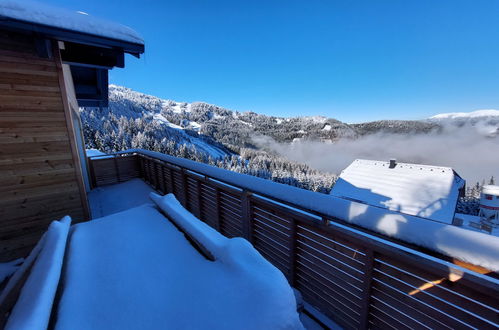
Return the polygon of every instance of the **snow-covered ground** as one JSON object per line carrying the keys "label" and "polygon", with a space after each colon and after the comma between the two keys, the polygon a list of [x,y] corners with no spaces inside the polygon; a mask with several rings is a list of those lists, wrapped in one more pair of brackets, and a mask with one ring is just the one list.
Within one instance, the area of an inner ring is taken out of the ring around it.
{"label": "snow-covered ground", "polygon": [[[118,184],[99,188],[91,192],[91,205],[92,213],[101,216],[105,216],[122,211],[140,205],[153,203],[149,197],[150,192],[153,192],[152,188],[139,179],[133,179],[133,180]],[[300,314],[300,319],[307,329],[322,329],[322,327],[315,321],[305,314]]]}
{"label": "snow-covered ground", "polygon": [[149,194],[154,191],[150,186],[140,179],[133,179],[122,183],[96,188],[88,193],[88,198],[93,219],[98,218],[122,211],[144,204],[150,203]]}
{"label": "snow-covered ground", "polygon": [[[294,295],[283,275],[241,239],[221,238],[204,228],[197,232],[196,237],[212,249],[216,261],[209,261],[196,250],[179,230],[152,205],[143,205],[132,209],[92,221],[74,226],[67,254],[64,288],[57,313],[56,329],[297,329],[304,328],[299,320]],[[174,216],[178,222],[186,221],[192,225],[189,230],[205,225],[187,213],[172,200],[166,200],[167,213],[174,211]]]}

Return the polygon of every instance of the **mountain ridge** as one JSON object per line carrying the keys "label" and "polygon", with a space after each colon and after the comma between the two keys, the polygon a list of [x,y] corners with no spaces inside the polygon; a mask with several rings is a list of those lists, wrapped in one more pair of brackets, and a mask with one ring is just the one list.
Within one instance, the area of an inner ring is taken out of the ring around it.
{"label": "mountain ridge", "polygon": [[[383,120],[350,125],[335,119],[322,116],[287,117],[270,116],[251,112],[239,112],[203,102],[186,103],[163,99],[120,86],[109,85],[109,108],[81,108],[80,113],[87,148],[94,148],[106,152],[110,152],[134,148],[148,149],[213,165],[317,191],[327,191],[341,169],[328,166],[317,166],[303,151],[323,150],[313,155],[329,163],[341,159],[345,163],[367,155],[385,145],[393,147],[393,141],[407,141],[407,137],[420,137],[416,141],[424,141],[442,136],[444,141],[469,139],[458,132],[466,132],[467,124],[476,125],[473,130],[482,130],[483,136],[494,137],[499,131],[499,117],[488,117],[486,122],[476,116],[469,120],[446,118],[451,116],[441,116],[437,119],[409,120]],[[416,154],[409,157],[412,161],[431,161]],[[304,163],[332,172],[331,174],[315,170]],[[320,145],[337,147],[316,148]],[[372,157],[387,158],[378,154]],[[400,158],[408,157],[405,152]],[[378,144],[366,148],[371,143]],[[301,157],[297,151],[302,150]]]}
{"label": "mountain ridge", "polygon": [[[398,134],[425,134],[435,132],[439,133],[449,124],[459,127],[468,124],[474,125],[478,123],[492,126],[491,132],[495,132],[495,126],[499,131],[499,110],[479,110],[467,113],[460,112],[438,114],[422,120],[382,120],[351,124],[323,116],[310,116],[288,117],[265,115],[250,111],[242,112],[203,102],[180,102],[168,99],[163,99],[136,91],[126,87],[110,84],[109,89],[109,108],[105,110],[94,110],[89,116],[86,112],[82,112],[85,121],[94,121],[93,126],[102,126],[91,117],[105,118],[112,115],[117,118],[124,117],[129,120],[142,118],[151,125],[160,127],[164,131],[179,130],[181,136],[191,144],[197,144],[214,157],[233,152],[238,153],[240,148],[260,148],[255,142],[255,137],[264,136],[280,143],[287,143],[304,140],[332,142],[345,138],[355,139],[362,136],[379,133]],[[211,150],[214,144],[217,150]]]}

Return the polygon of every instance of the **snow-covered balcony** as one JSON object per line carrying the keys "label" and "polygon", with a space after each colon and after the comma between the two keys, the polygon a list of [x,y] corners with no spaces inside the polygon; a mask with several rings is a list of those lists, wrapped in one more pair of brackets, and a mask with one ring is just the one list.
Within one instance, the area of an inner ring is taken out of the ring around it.
{"label": "snow-covered balcony", "polygon": [[[282,272],[291,286],[301,293],[304,303],[304,314],[325,326],[335,325],[331,320],[346,328],[422,328],[497,328],[499,324],[499,283],[497,279],[499,243],[491,236],[444,224],[421,224],[422,219],[280,184],[145,150],[132,150],[112,156],[98,157],[89,160],[94,189],[89,196],[97,217],[126,208],[127,196],[135,192],[143,197],[149,189],[137,180],[142,180],[160,194],[172,193],[194,216],[227,237],[244,237],[264,257]],[[126,186],[129,193],[120,196]],[[145,197],[140,202],[150,202]]]}

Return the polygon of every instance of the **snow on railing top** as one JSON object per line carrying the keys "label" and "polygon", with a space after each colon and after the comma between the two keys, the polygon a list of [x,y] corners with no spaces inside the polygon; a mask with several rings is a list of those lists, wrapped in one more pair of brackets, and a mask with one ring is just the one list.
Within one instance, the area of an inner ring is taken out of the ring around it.
{"label": "snow on railing top", "polygon": [[144,45],[144,40],[137,32],[130,28],[121,24],[95,17],[81,11],[73,11],[48,5],[43,3],[29,0],[17,1],[19,0],[4,0],[0,2],[0,20],[5,19],[11,19],[63,29],[112,39],[124,41],[136,44]]}
{"label": "snow on railing top", "polygon": [[[139,149],[130,149],[117,154],[138,153],[176,165],[223,182],[284,203],[327,216],[339,219],[384,235],[402,240],[423,247],[430,249],[447,256],[494,271],[499,273],[499,237],[494,236],[424,219],[416,216],[412,216],[332,196],[277,183],[267,180],[218,168],[213,166],[185,159],[170,156],[156,152]],[[385,244],[396,245],[398,248],[414,254],[420,253],[391,242],[383,240]],[[332,227],[342,225],[331,222]],[[382,240],[374,236],[370,238],[377,240]]]}

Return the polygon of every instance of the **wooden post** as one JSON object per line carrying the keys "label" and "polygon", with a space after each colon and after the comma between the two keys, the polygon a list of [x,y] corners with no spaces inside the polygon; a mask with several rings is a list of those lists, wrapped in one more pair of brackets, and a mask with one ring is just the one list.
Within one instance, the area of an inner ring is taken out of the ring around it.
{"label": "wooden post", "polygon": [[165,175],[165,167],[163,163],[160,163],[161,172],[162,190],[162,194],[166,194],[168,192],[167,187]]}
{"label": "wooden post", "polygon": [[366,252],[366,263],[364,269],[364,278],[362,289],[361,305],[360,318],[360,324],[359,329],[367,329],[369,322],[368,323],[369,318],[370,304],[371,288],[373,272],[374,262],[374,256],[373,249],[369,248]]}
{"label": "wooden post", "polygon": [[216,200],[215,217],[215,228],[219,233],[221,230],[220,211],[220,191],[218,187],[215,187]]}
{"label": "wooden post", "polygon": [[139,156],[139,165],[140,177],[144,179],[145,179],[145,173],[144,164],[144,160],[143,156],[139,155],[138,158]]}
{"label": "wooden post", "polygon": [[149,177],[148,162],[150,161],[146,158],[144,158],[144,178],[147,183],[149,183],[150,182]]}
{"label": "wooden post", "polygon": [[94,166],[95,166],[95,162],[94,160],[89,158],[88,162],[89,164],[89,168],[91,180],[91,189],[93,189],[97,187],[97,183],[96,178]]}
{"label": "wooden post", "polygon": [[159,164],[156,160],[153,164],[154,164],[155,174],[155,189],[156,191],[160,191],[159,189],[160,185],[159,176]]}
{"label": "wooden post", "polygon": [[181,168],[181,172],[182,188],[182,197],[184,202],[184,206],[187,210],[191,211],[193,211],[189,209],[188,202],[188,189],[187,174],[185,168]]}
{"label": "wooden post", "polygon": [[118,183],[121,182],[120,177],[118,164],[117,160],[117,156],[115,155],[114,154],[113,161],[114,159],[114,163],[116,174],[116,179]]}
{"label": "wooden post", "polygon": [[170,193],[175,194],[175,193],[174,176],[172,168],[170,166],[169,171],[169,179],[170,189]]}
{"label": "wooden post", "polygon": [[290,270],[288,276],[288,280],[290,285],[293,287],[295,286],[296,261],[296,253],[297,231],[297,226],[295,218],[291,218],[291,229],[289,246],[290,250]]}
{"label": "wooden post", "polygon": [[246,191],[248,190],[243,190],[241,198],[242,204],[242,220],[243,224],[242,225],[243,235],[251,244],[253,240],[252,237],[252,233],[251,200],[251,192]]}
{"label": "wooden post", "polygon": [[202,209],[203,204],[202,201],[202,184],[201,180],[197,180],[197,185],[198,203],[198,218],[203,221],[204,221],[204,219]]}
{"label": "wooden post", "polygon": [[162,170],[161,161],[158,160],[156,164],[156,173],[158,184],[158,189],[156,190],[162,194],[164,194],[163,181],[163,177]]}

